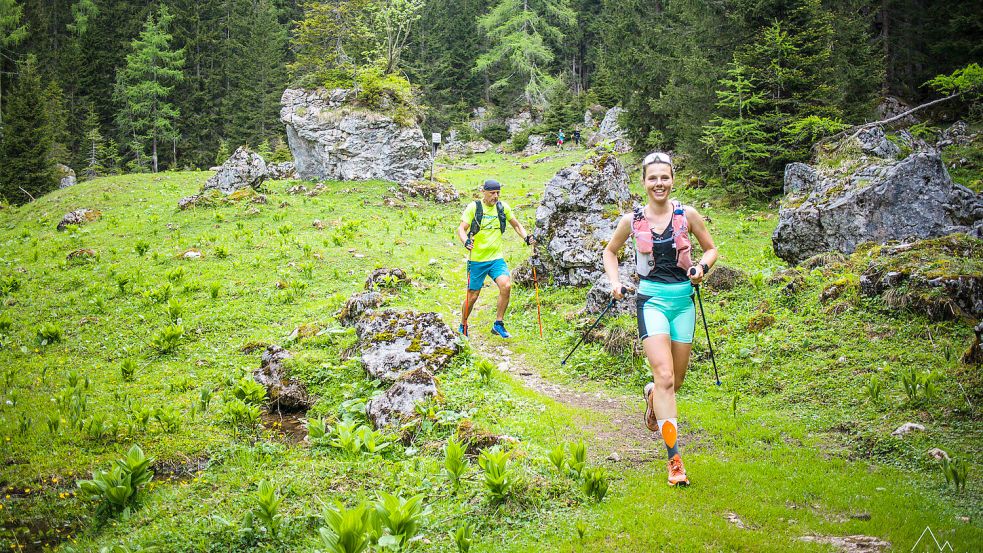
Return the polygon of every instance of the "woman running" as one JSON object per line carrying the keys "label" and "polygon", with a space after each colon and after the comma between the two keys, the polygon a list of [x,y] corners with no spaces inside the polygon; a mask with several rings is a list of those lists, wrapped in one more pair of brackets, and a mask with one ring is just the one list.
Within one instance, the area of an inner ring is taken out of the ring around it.
{"label": "woman running", "polygon": [[[604,268],[612,287],[614,299],[622,299],[618,268],[618,252],[630,236],[634,239],[636,267],[640,280],[637,298],[637,314],[639,334],[654,379],[643,388],[646,404],[645,423],[652,432],[660,431],[668,452],[668,482],[670,486],[690,484],[678,450],[677,407],[675,393],[681,386],[688,366],[695,326],[696,312],[693,300],[694,286],[699,284],[718,258],[718,253],[701,215],[693,208],[670,199],[674,176],[674,169],[670,156],[657,151],[643,159],[641,180],[647,197],[647,204],[623,216],[603,253]],[[697,265],[692,263],[689,233],[697,239],[704,253]]]}

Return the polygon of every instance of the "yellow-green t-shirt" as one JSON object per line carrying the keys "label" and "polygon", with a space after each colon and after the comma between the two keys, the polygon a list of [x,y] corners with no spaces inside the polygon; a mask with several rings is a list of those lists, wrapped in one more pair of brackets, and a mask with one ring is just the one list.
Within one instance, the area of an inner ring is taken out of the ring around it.
{"label": "yellow-green t-shirt", "polygon": [[[503,257],[504,234],[501,232],[496,205],[489,206],[483,203],[482,221],[480,223],[481,230],[473,237],[474,245],[471,254],[471,261],[489,261]],[[469,228],[475,214],[476,204],[473,200],[463,211],[461,221],[467,224]],[[506,228],[510,227],[508,223],[513,217],[512,208],[505,202],[501,202],[506,222]]]}

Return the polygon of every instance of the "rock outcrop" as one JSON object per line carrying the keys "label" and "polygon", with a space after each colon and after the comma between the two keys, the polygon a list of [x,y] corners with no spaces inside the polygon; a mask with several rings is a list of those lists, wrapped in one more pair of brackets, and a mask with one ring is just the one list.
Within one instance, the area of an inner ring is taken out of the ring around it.
{"label": "rock outcrop", "polygon": [[254,370],[253,375],[255,381],[267,388],[267,396],[275,408],[287,411],[305,411],[311,407],[313,400],[309,395],[304,385],[298,380],[291,377],[283,365],[283,361],[292,357],[288,351],[277,345],[270,345],[262,355],[260,367]]}
{"label": "rock outcrop", "polygon": [[245,147],[239,147],[233,154],[218,170],[215,175],[208,178],[204,187],[204,191],[215,189],[227,195],[241,189],[248,188],[258,189],[268,175],[267,165],[261,156]]}
{"label": "rock outcrop", "polygon": [[510,136],[514,136],[516,134],[529,127],[534,123],[534,119],[532,115],[527,109],[513,116],[505,119],[505,126]]}
{"label": "rock outcrop", "polygon": [[893,240],[912,240],[962,233],[977,237],[983,236],[983,196],[952,181],[936,151],[917,151],[900,161],[895,159],[900,149],[875,128],[862,133],[840,149],[857,155],[834,167],[791,164],[786,168],[785,187],[787,194],[779,214],[779,223],[772,237],[775,254],[790,263],[798,263],[816,254],[828,251],[851,253],[863,242],[882,243]]}
{"label": "rock outcrop", "polygon": [[373,309],[380,307],[384,303],[385,299],[381,293],[376,291],[365,292],[353,294],[346,302],[340,311],[337,318],[343,326],[352,326],[364,315],[371,314]]}
{"label": "rock outcrop", "polygon": [[323,89],[311,90],[288,89],[282,94],[280,120],[286,124],[288,142],[298,175],[303,179],[360,180],[377,179],[403,183],[422,178],[430,165],[430,147],[419,126],[403,126],[388,115],[356,107],[350,97],[350,91],[343,89],[327,90]]}
{"label": "rock outcrop", "polygon": [[269,179],[276,180],[289,180],[297,178],[297,173],[293,162],[287,161],[288,162],[272,163],[267,164],[267,175]]}
{"label": "rock outcrop", "polygon": [[433,374],[442,369],[459,350],[457,335],[442,320],[438,314],[430,312],[421,313],[389,309],[360,318],[355,325],[363,367],[371,378],[387,382],[394,382],[405,372],[423,368]]}
{"label": "rock outcrop", "polygon": [[601,253],[611,236],[621,214],[630,208],[629,178],[624,168],[614,155],[595,153],[587,159],[560,170],[547,184],[542,203],[537,209],[533,235],[539,244],[538,248],[542,263],[540,282],[550,278],[555,284],[581,286],[593,284],[603,272]]}
{"label": "rock outcrop", "polygon": [[73,186],[77,183],[75,171],[66,165],[60,163],[56,165],[55,171],[56,175],[59,180],[59,188],[65,188]]}
{"label": "rock outcrop", "polygon": [[529,135],[527,144],[521,154],[524,156],[531,156],[542,152],[546,147],[545,137],[541,135]]}
{"label": "rock outcrop", "polygon": [[395,425],[416,416],[415,407],[418,402],[425,401],[438,393],[437,383],[432,373],[423,368],[416,368],[402,374],[390,388],[378,396],[367,402],[365,409],[367,417],[375,428]]}
{"label": "rock outcrop", "polygon": [[100,219],[101,211],[85,208],[81,208],[65,214],[57,226],[57,230],[60,231],[64,230],[67,225],[80,225]]}
{"label": "rock outcrop", "polygon": [[619,107],[615,107],[608,110],[603,119],[597,132],[590,136],[587,143],[588,147],[593,147],[603,142],[611,141],[614,151],[621,153],[631,152],[632,148],[626,134],[619,124],[619,118],[625,110]]}

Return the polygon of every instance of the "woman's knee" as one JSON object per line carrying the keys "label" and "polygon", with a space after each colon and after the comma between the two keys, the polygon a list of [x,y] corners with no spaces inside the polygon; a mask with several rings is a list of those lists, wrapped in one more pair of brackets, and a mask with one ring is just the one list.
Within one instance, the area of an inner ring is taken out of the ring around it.
{"label": "woman's knee", "polygon": [[670,390],[674,388],[675,384],[675,378],[671,363],[653,363],[649,362],[652,368],[653,380],[657,388],[665,390]]}

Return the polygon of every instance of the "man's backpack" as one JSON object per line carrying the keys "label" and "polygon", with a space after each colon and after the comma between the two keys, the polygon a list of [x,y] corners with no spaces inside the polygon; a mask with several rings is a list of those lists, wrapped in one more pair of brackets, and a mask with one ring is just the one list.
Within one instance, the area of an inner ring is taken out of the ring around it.
{"label": "man's backpack", "polygon": [[[472,237],[481,231],[481,222],[483,218],[483,202],[480,200],[476,200],[475,205],[476,205],[474,217],[472,220],[468,236]],[[503,204],[501,201],[496,203],[496,207],[500,230],[503,235],[506,229],[506,221]]]}

